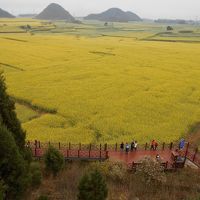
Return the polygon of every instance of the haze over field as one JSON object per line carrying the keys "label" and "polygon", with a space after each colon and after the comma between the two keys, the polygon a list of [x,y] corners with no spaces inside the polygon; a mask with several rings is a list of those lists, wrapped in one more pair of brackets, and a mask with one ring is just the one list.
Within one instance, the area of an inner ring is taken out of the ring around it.
{"label": "haze over field", "polygon": [[[108,9],[112,7],[118,7],[126,11],[130,10],[136,13],[140,16],[144,18],[174,18],[191,19],[195,20],[200,18],[200,12],[199,14],[200,6],[200,1],[198,0],[138,0],[125,0],[127,1],[119,0],[69,0],[65,1],[61,0],[57,0],[54,2],[60,4],[74,16],[85,16],[92,13],[99,13]],[[26,13],[39,13],[49,4],[53,2],[50,0],[7,0],[0,2],[0,7],[16,15]]]}

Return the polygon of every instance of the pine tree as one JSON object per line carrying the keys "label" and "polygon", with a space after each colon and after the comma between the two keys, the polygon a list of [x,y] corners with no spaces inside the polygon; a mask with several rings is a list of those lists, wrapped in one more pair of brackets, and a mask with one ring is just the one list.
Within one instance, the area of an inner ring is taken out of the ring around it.
{"label": "pine tree", "polygon": [[50,146],[44,156],[45,163],[46,167],[46,170],[53,173],[54,176],[56,176],[59,171],[63,168],[64,164],[64,158],[62,154],[56,149],[54,147]]}
{"label": "pine tree", "polygon": [[0,125],[0,177],[5,185],[6,191],[5,190],[6,198],[7,199],[21,199],[21,197],[24,191],[29,183],[29,174],[27,164],[23,157],[20,153],[18,147],[15,142],[15,141],[11,132],[9,132],[5,126]]}
{"label": "pine tree", "polygon": [[4,124],[7,128],[13,135],[16,143],[20,149],[20,150],[24,149],[25,141],[25,132],[22,130],[21,125],[18,119],[17,118],[15,111],[15,104],[14,102],[7,93],[6,90],[5,80],[1,72],[0,75],[0,123]]}
{"label": "pine tree", "polygon": [[31,159],[31,155],[27,148],[25,148],[25,132],[22,130],[21,125],[16,115],[15,110],[15,105],[9,96],[6,91],[6,87],[2,73],[0,73],[0,179],[3,183],[3,190],[5,191],[0,191],[1,195],[5,194],[5,198],[9,200],[10,199],[20,199],[24,192],[30,182],[29,166]]}
{"label": "pine tree", "polygon": [[78,188],[79,189],[78,200],[104,200],[107,198],[108,192],[106,183],[100,172],[98,170],[94,170],[89,174],[84,175],[80,181]]}

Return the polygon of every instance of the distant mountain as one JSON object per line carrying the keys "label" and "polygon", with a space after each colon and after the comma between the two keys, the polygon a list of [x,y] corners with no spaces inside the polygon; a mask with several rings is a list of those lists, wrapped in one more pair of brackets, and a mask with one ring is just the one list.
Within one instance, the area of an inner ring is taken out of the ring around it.
{"label": "distant mountain", "polygon": [[18,15],[18,17],[25,18],[35,18],[33,17],[37,16],[37,14],[22,14]]}
{"label": "distant mountain", "polygon": [[161,23],[174,24],[187,24],[187,21],[182,19],[159,19],[154,21],[157,23]]}
{"label": "distant mountain", "polygon": [[14,18],[16,17],[12,15],[6,11],[0,8],[0,18]]}
{"label": "distant mountain", "polygon": [[91,14],[84,18],[84,19],[89,20],[97,20],[101,21],[116,22],[120,22],[137,21],[142,21],[142,19],[137,15],[136,14],[129,11],[127,12],[125,12],[118,8],[112,8],[108,10],[99,14]]}
{"label": "distant mountain", "polygon": [[59,5],[55,3],[53,3],[51,4],[44,9],[40,14],[36,16],[36,19],[49,20],[66,20],[70,22],[71,22],[75,21],[74,17],[67,11],[64,8]]}

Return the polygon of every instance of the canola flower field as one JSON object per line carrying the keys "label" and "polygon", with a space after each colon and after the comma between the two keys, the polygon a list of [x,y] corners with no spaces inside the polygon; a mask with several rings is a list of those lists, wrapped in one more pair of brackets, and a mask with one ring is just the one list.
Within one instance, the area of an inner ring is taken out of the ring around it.
{"label": "canola flower field", "polygon": [[[27,133],[27,140],[39,140],[43,141],[85,143],[94,142],[104,142],[113,143],[135,139],[142,143],[155,139],[159,141],[171,142],[178,139],[186,134],[189,126],[200,120],[200,54],[199,31],[198,27],[188,26],[176,26],[173,34],[157,34],[165,31],[165,26],[157,24],[133,23],[122,24],[118,23],[105,28],[100,22],[86,22],[82,24],[67,24],[63,22],[48,23],[30,19],[18,19],[12,20],[2,19],[0,23],[0,70],[4,71],[9,94],[16,100],[16,111]],[[181,33],[180,38],[178,37],[179,31],[191,29],[195,33],[190,32],[191,44],[188,34]],[[155,38],[159,37],[159,41],[147,41],[144,38]],[[32,27],[29,31],[24,28],[27,23]],[[178,42],[170,42],[169,38],[173,40]],[[181,42],[177,41],[181,38]],[[162,39],[168,41],[160,41]]]}

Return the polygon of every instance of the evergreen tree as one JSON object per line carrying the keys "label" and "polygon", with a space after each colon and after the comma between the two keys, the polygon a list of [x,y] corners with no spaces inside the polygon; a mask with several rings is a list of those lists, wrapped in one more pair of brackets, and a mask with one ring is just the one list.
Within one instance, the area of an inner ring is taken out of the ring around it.
{"label": "evergreen tree", "polygon": [[14,200],[20,199],[25,189],[29,183],[29,179],[28,164],[20,153],[17,145],[16,144],[12,133],[8,131],[8,129],[4,126],[0,125],[0,176],[4,183],[6,187],[5,195],[6,193],[6,199],[16,199]]}
{"label": "evergreen tree", "polygon": [[5,192],[6,188],[3,181],[2,181],[0,177],[0,200],[3,200],[5,197]]}
{"label": "evergreen tree", "polygon": [[25,132],[22,130],[21,125],[18,119],[17,118],[15,111],[15,105],[14,101],[10,98],[6,91],[6,86],[4,81],[5,81],[3,76],[1,72],[0,75],[0,123],[4,124],[7,128],[13,135],[16,143],[20,149],[20,150],[24,149],[25,141]]}
{"label": "evergreen tree", "polygon": [[45,160],[46,170],[53,173],[54,176],[56,176],[59,171],[63,168],[64,164],[64,158],[62,154],[56,149],[54,147],[50,146],[45,154],[44,159]]}
{"label": "evergreen tree", "polygon": [[80,181],[78,188],[79,189],[78,200],[104,200],[107,198],[108,192],[106,183],[100,172],[98,170],[94,170],[89,174],[84,175]]}

